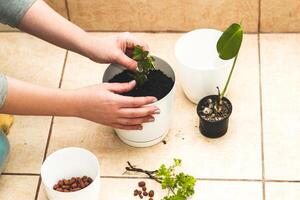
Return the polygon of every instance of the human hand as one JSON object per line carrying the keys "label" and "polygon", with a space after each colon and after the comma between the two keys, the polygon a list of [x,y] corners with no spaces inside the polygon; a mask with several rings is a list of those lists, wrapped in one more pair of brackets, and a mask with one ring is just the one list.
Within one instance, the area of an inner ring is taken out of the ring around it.
{"label": "human hand", "polygon": [[90,36],[90,42],[87,54],[87,57],[96,62],[101,63],[118,63],[131,70],[135,70],[137,66],[137,62],[126,55],[126,50],[132,49],[136,45],[142,46],[145,50],[149,49],[148,45],[137,38],[128,32],[123,33],[107,37],[101,38],[93,36]]}
{"label": "human hand", "polygon": [[142,129],[142,124],[148,122],[153,122],[154,120],[153,114],[159,113],[159,109],[155,106],[151,105],[146,106],[144,105],[150,104],[156,101],[156,97],[130,97],[119,95],[121,93],[127,92],[134,88],[136,83],[137,82],[133,81],[128,83],[104,83],[100,85],[94,86],[89,87],[74,91],[75,104],[77,108],[76,116],[92,121],[116,128],[128,130],[138,130]]}

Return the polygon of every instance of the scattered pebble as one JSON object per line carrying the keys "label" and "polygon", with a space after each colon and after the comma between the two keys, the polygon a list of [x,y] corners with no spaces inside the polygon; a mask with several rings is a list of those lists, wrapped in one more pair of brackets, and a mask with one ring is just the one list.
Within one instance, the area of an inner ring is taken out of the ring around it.
{"label": "scattered pebble", "polygon": [[164,139],[163,142],[162,140],[163,144],[167,144],[167,143]]}
{"label": "scattered pebble", "polygon": [[144,181],[140,181],[139,183],[138,181],[138,187],[142,189],[142,190],[135,189],[133,193],[134,196],[138,196],[141,200],[142,199],[145,197],[149,196],[149,200],[153,200],[154,195],[154,191],[152,190],[151,189],[148,193],[147,190],[146,183]]}
{"label": "scattered pebble", "polygon": [[154,196],[154,192],[155,191],[151,190],[149,192],[149,197],[153,197]]}
{"label": "scattered pebble", "polygon": [[147,184],[143,181],[140,181],[138,184],[139,187],[143,187]]}

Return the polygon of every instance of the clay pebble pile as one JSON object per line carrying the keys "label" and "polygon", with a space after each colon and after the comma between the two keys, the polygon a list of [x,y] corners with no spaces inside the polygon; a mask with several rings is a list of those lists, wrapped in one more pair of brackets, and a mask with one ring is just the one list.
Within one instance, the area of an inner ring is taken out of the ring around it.
{"label": "clay pebble pile", "polygon": [[63,179],[58,181],[58,183],[53,186],[53,189],[60,192],[73,192],[81,190],[85,188],[93,182],[92,178],[91,178],[87,176],[82,176],[84,177],[73,177],[70,179]]}

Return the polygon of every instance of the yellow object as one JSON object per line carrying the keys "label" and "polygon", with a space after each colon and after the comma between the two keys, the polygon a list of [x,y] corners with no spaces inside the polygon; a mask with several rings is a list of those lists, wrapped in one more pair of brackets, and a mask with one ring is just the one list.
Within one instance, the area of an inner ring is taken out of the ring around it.
{"label": "yellow object", "polygon": [[8,134],[10,129],[14,122],[14,117],[13,115],[1,114],[0,115],[0,128],[6,135]]}

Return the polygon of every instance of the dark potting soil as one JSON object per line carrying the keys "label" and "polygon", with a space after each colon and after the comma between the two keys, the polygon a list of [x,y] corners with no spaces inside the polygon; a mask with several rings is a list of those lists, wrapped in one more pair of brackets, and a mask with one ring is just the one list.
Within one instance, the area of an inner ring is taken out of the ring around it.
{"label": "dark potting soil", "polygon": [[220,121],[228,117],[231,113],[231,106],[229,102],[225,99],[223,99],[220,106],[218,112],[215,108],[217,104],[217,100],[215,99],[208,98],[204,103],[204,104],[200,106],[200,110],[198,110],[198,112],[203,119],[210,122],[215,122]]}
{"label": "dark potting soil", "polygon": [[[169,77],[159,70],[151,70],[148,75],[148,79],[142,86],[138,86],[138,85],[132,90],[128,92],[122,94],[122,95],[127,96],[139,97],[142,96],[153,96],[157,98],[159,100],[166,96],[171,90],[174,84],[174,81]],[[129,71],[130,70],[125,70],[120,73],[114,76],[109,82],[112,83],[114,82],[121,83],[129,82],[133,80],[133,72]]]}

